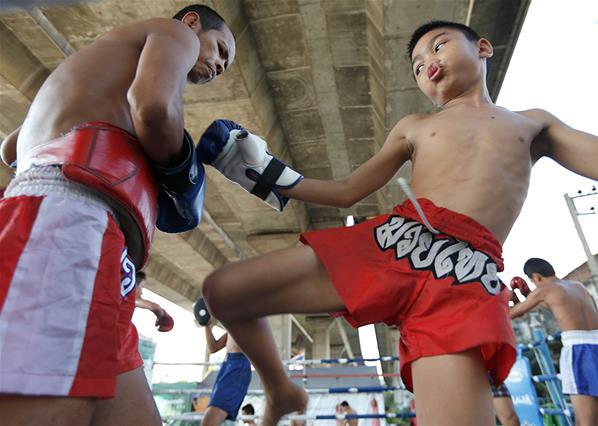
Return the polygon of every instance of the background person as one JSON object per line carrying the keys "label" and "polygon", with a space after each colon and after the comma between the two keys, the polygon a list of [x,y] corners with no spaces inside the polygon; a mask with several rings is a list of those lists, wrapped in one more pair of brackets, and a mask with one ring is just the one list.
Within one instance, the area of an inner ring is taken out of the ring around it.
{"label": "background person", "polygon": [[596,304],[588,290],[579,282],[559,279],[555,275],[554,269],[550,263],[541,258],[529,258],[524,265],[524,272],[537,287],[529,294],[525,301],[509,309],[511,318],[516,318],[539,306],[547,307],[554,315],[561,329],[561,339],[563,346],[560,358],[560,370],[563,393],[570,395],[575,414],[576,425],[591,426],[598,425],[598,311]]}

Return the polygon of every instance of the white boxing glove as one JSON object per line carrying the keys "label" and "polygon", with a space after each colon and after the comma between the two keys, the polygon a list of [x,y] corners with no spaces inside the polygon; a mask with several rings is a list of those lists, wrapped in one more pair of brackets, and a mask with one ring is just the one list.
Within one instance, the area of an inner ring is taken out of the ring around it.
{"label": "white boxing glove", "polygon": [[[200,149],[205,150],[207,162],[216,168],[227,178],[263,200],[274,209],[282,211],[289,199],[281,195],[279,190],[293,187],[302,180],[303,176],[283,163],[267,151],[267,143],[262,139],[239,126],[231,129],[228,121],[226,123],[228,138],[225,143],[222,139],[224,120],[216,120],[206,133],[200,142]],[[216,126],[218,132],[213,131],[212,126]],[[217,132],[219,137],[213,137]]]}

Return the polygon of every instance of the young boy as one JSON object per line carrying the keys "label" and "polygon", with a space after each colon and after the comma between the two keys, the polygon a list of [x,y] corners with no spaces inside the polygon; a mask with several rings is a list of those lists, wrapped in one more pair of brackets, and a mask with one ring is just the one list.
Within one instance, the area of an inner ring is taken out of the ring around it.
{"label": "young boy", "polygon": [[[492,398],[487,379],[488,371],[496,384],[502,383],[514,362],[515,351],[507,304],[510,295],[496,276],[503,267],[500,249],[524,203],[532,165],[542,156],[549,156],[576,173],[598,179],[598,137],[572,129],[542,109],[516,113],[493,105],[485,83],[487,61],[493,54],[492,44],[464,25],[448,22],[432,22],[415,30],[408,49],[418,87],[441,111],[430,115],[410,115],[397,122],[380,151],[347,178],[338,182],[303,178],[287,189],[276,188],[282,195],[307,202],[346,208],[384,186],[409,159],[412,163],[412,188],[431,226],[426,230],[413,202],[407,201],[391,212],[352,227],[304,233],[301,238],[305,245],[275,252],[221,267],[205,280],[203,293],[211,312],[216,315],[252,361],[263,382],[267,404],[263,421],[272,426],[286,413],[305,408],[308,396],[288,379],[264,316],[283,313],[341,312],[354,327],[379,322],[400,326],[401,334],[400,351],[402,380],[416,394],[419,422],[423,425],[494,425]],[[254,165],[246,163],[247,174],[255,173]]]}
{"label": "young boy", "polygon": [[552,311],[562,331],[561,337],[563,345],[560,359],[563,393],[570,394],[577,425],[598,425],[598,311],[592,296],[581,283],[557,278],[551,264],[543,259],[531,258],[524,264],[524,272],[536,284],[536,289],[530,293],[526,300],[510,309],[511,318],[519,317],[542,303]]}

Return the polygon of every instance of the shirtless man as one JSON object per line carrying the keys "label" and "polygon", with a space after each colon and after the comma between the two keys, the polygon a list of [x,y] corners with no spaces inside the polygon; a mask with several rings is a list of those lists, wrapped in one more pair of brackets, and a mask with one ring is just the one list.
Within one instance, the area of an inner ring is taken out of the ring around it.
{"label": "shirtless man", "polygon": [[249,361],[233,338],[227,332],[216,340],[212,328],[216,322],[212,316],[205,328],[205,333],[208,350],[210,354],[214,353],[226,347],[227,356],[221,366],[212,390],[212,394],[202,421],[203,426],[217,426],[226,420],[235,421],[240,407],[246,395],[251,379],[251,366]]}
{"label": "shirtless man", "polygon": [[164,216],[168,206],[162,203],[158,214],[157,201],[166,191],[170,200],[197,194],[201,184],[200,166],[195,162],[193,142],[183,128],[183,89],[186,83],[205,84],[222,74],[235,58],[235,42],[232,33],[219,15],[205,6],[194,5],[180,10],[175,17],[150,19],[113,29],[65,60],[45,81],[32,103],[24,123],[3,141],[2,158],[8,164],[18,160],[17,173],[0,202],[0,416],[3,424],[67,425],[112,424],[161,425],[161,420],[143,372],[141,359],[134,343],[131,317],[135,300],[135,269],[140,269],[146,261],[153,231],[161,216],[166,227],[179,218]]}
{"label": "shirtless man", "polygon": [[592,426],[598,424],[598,311],[594,300],[589,292],[581,283],[557,278],[553,268],[546,260],[531,257],[524,265],[524,273],[536,284],[536,289],[527,296],[526,300],[510,309],[511,318],[519,317],[537,306],[542,306],[552,311],[561,329],[561,338],[563,346],[560,359],[560,369],[563,392],[570,395],[575,414],[576,426]]}
{"label": "shirtless man", "polygon": [[[303,233],[301,239],[306,244],[226,265],[211,274],[203,284],[203,295],[211,312],[220,320],[251,361],[261,377],[267,402],[264,423],[273,426],[283,414],[305,408],[308,395],[288,379],[264,316],[283,313],[343,313],[354,327],[377,322],[398,325],[401,331],[400,353],[403,382],[416,393],[420,425],[494,425],[492,398],[487,377],[488,371],[497,385],[503,382],[515,359],[515,341],[509,318],[508,305],[509,294],[496,275],[502,269],[501,248],[525,200],[532,165],[542,156],[548,156],[574,172],[598,180],[598,138],[569,127],[544,110],[512,112],[493,104],[486,86],[486,62],[493,54],[492,44],[464,25],[448,22],[432,22],[415,30],[408,49],[418,87],[441,110],[431,115],[407,115],[394,126],[381,150],[344,180],[295,179],[295,185],[281,185],[276,180],[269,192],[307,202],[346,208],[384,186],[407,161],[412,161],[412,188],[431,226],[425,228],[412,200],[396,207],[391,215],[382,215],[354,226]],[[260,182],[274,161],[258,137],[232,126],[227,139],[211,141],[227,146],[233,136],[243,157],[245,173]]]}
{"label": "shirtless man", "polygon": [[[348,402],[345,400],[336,406],[336,414],[343,415],[353,415],[357,414],[356,410],[350,406]],[[336,423],[337,426],[358,426],[358,419],[344,419],[342,420],[337,420]]]}

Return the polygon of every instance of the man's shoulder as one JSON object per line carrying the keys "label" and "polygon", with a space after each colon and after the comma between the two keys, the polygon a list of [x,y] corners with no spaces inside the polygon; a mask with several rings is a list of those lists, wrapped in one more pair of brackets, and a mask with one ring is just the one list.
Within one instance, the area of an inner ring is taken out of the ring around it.
{"label": "man's shoulder", "polygon": [[106,34],[108,36],[112,34],[118,35],[128,31],[137,32],[143,32],[148,35],[154,33],[169,35],[173,36],[177,38],[197,39],[197,38],[191,29],[185,24],[182,21],[170,18],[159,17],[155,17],[133,22],[124,26],[115,28]]}

